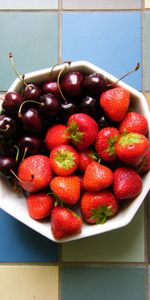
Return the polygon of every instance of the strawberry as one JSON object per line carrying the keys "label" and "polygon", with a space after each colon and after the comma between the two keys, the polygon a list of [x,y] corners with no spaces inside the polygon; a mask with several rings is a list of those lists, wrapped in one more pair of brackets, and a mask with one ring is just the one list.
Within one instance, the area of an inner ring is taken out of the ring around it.
{"label": "strawberry", "polygon": [[143,186],[142,179],[139,175],[134,169],[125,167],[119,167],[121,168],[117,168],[114,172],[114,176],[113,189],[115,194],[118,199],[132,199],[136,197],[141,191]]}
{"label": "strawberry", "polygon": [[137,169],[136,169],[139,174],[144,174],[150,170],[150,150],[148,150],[145,154],[140,164],[141,165],[138,165]]}
{"label": "strawberry", "polygon": [[54,208],[53,208],[51,216],[51,227],[52,233],[55,239],[59,239],[58,240],[75,234],[80,233],[81,229],[82,223],[81,217],[74,212],[67,208],[58,206]]}
{"label": "strawberry", "polygon": [[52,171],[50,165],[50,160],[47,156],[43,155],[40,155],[36,154],[38,155],[33,155],[26,158],[22,160],[18,168],[18,173],[19,185],[25,190],[29,192],[36,192],[48,186],[53,176]]}
{"label": "strawberry", "polygon": [[80,178],[79,180],[78,176],[68,176],[64,177],[60,176],[55,176],[50,183],[50,187],[52,191],[61,201],[67,203],[65,204],[74,205],[79,200],[80,196]]}
{"label": "strawberry", "polygon": [[113,121],[117,121],[117,122],[122,120],[126,114],[127,113],[130,101],[130,93],[124,88],[119,86],[105,91],[101,94],[100,99],[100,104],[106,114],[109,118],[109,119]]}
{"label": "strawberry", "polygon": [[68,132],[72,142],[78,150],[83,150],[87,148],[93,144],[96,138],[98,131],[98,125],[95,120],[88,115],[83,113],[76,113],[69,117],[68,121],[68,125],[67,132]]}
{"label": "strawberry", "polygon": [[48,149],[51,150],[55,147],[60,145],[63,144],[68,144],[69,142],[68,134],[66,130],[68,128],[65,125],[61,124],[56,124],[48,129],[45,136],[45,143]]}
{"label": "strawberry", "polygon": [[113,172],[107,167],[98,163],[99,162],[92,162],[91,164],[87,166],[84,176],[83,180],[83,184],[86,191],[94,192],[102,190],[108,187],[112,184],[113,180]]}
{"label": "strawberry", "polygon": [[116,153],[120,160],[121,160],[133,166],[137,166],[142,160],[145,154],[149,147],[149,142],[147,138],[143,135],[138,133],[131,133],[133,132],[126,134],[122,134],[119,138],[115,145],[115,147]]}
{"label": "strawberry", "polygon": [[79,163],[79,156],[77,152],[72,146],[68,145],[61,145],[54,148],[53,149],[50,154],[50,164],[52,169],[55,174],[62,176],[67,176],[73,174],[77,168]]}
{"label": "strawberry", "polygon": [[128,133],[132,132],[139,133],[145,135],[147,135],[148,129],[148,124],[147,120],[142,114],[135,112],[127,112],[127,113],[124,118],[121,122],[119,126],[119,130],[122,134],[124,132]]}
{"label": "strawberry", "polygon": [[101,129],[98,134],[96,139],[95,146],[96,151],[101,158],[106,161],[114,161],[116,158],[115,148],[114,146],[116,142],[119,137],[119,132],[117,128],[113,127],[106,127],[102,129]]}
{"label": "strawberry", "polygon": [[37,194],[32,194],[30,195],[26,198],[27,202],[28,211],[31,218],[36,219],[34,220],[39,220],[51,215],[51,213],[53,206],[54,202],[53,198],[49,195],[45,193],[35,193]]}
{"label": "strawberry", "polygon": [[80,206],[81,208],[81,212],[85,221],[91,224],[102,224],[106,222],[107,218],[112,216],[116,214],[117,213],[119,208],[118,203],[118,201],[116,197],[111,191],[107,190],[103,191],[97,192],[90,193],[92,192],[85,192],[82,197],[81,200]]}
{"label": "strawberry", "polygon": [[79,152],[78,151],[79,157],[79,165],[78,167],[80,171],[84,173],[87,167],[91,162],[95,161],[99,161],[100,159],[96,152],[93,152],[95,151],[88,149],[84,149],[86,150],[83,150]]}

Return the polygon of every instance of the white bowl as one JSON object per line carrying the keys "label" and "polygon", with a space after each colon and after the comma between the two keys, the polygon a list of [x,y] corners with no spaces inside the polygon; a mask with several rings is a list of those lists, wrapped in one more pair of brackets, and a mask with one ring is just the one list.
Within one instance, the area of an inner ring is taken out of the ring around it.
{"label": "white bowl", "polygon": [[[1,179],[0,186],[0,207],[6,212],[15,218],[39,233],[51,240],[58,242],[64,242],[83,238],[99,234],[119,228],[120,228],[128,224],[133,218],[140,206],[144,200],[150,188],[150,172],[143,176],[143,189],[139,196],[136,197],[133,201],[126,203],[116,216],[108,220],[105,224],[91,225],[83,224],[82,230],[80,234],[74,235],[65,239],[59,241],[55,240],[51,232],[50,225],[49,221],[35,221],[29,217],[24,197],[13,192],[12,189],[7,182],[3,179]],[[150,134],[150,115],[149,108],[144,95],[128,85],[120,81],[119,85],[129,90],[131,97],[131,104],[133,107],[133,109],[141,113],[146,117],[148,122],[149,132]],[[104,75],[109,81],[114,82],[118,79],[108,73],[94,65],[88,62],[84,61],[78,61],[76,62],[72,62],[70,68],[72,70],[80,70],[88,74],[92,72],[98,72]],[[34,83],[43,82],[49,79],[51,68],[46,69],[26,74],[25,78],[27,83],[30,82]],[[21,82],[17,78],[8,91],[19,91],[21,86]],[[55,78],[57,76],[63,65],[55,66],[53,73]]]}

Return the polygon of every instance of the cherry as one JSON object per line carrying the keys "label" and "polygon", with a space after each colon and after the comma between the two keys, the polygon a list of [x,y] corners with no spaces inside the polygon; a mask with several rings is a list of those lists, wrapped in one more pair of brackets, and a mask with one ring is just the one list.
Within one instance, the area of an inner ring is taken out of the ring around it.
{"label": "cherry", "polygon": [[39,153],[39,151],[41,147],[41,141],[38,136],[27,134],[23,134],[25,135],[20,136],[18,140],[18,147],[19,149],[24,151],[26,150],[28,154],[33,155]]}
{"label": "cherry", "polygon": [[[108,119],[103,113],[103,115],[102,114],[100,118],[99,118],[97,122],[99,127],[99,129],[100,129],[107,127],[112,126],[115,124],[109,120]],[[116,125],[115,126],[116,128]]]}
{"label": "cherry", "polygon": [[99,104],[97,99],[94,98],[89,96],[85,96],[81,101],[79,107],[79,111],[83,113],[87,114],[92,117],[92,118],[97,119],[100,117],[101,113]]}
{"label": "cherry", "polygon": [[3,175],[7,176],[11,176],[11,174],[12,172],[10,171],[16,171],[17,167],[17,163],[16,160],[8,156],[3,156],[5,157],[0,157],[0,171]]}
{"label": "cherry", "polygon": [[40,133],[40,132],[43,128],[43,124],[41,116],[38,110],[34,108],[31,108],[27,109],[24,113],[20,114],[20,118],[23,125],[23,128],[28,131],[32,133]]}
{"label": "cherry", "polygon": [[101,74],[97,73],[96,73],[95,72],[91,74],[86,76],[83,82],[83,86],[86,91],[89,95],[98,96],[105,90],[107,89],[107,87],[108,83],[106,78]]}
{"label": "cherry", "polygon": [[17,111],[18,113],[18,110],[23,101],[23,99],[19,93],[15,92],[7,92],[5,96],[4,100],[2,104],[2,108],[6,111],[5,112],[12,115],[16,113]]}
{"label": "cherry", "polygon": [[60,101],[53,95],[54,94],[49,93],[47,94],[46,94],[40,97],[40,102],[43,103],[42,109],[45,113],[46,115],[51,116],[55,116],[59,114],[61,107]]}
{"label": "cherry", "polygon": [[28,100],[32,99],[30,100],[34,100],[39,98],[41,94],[41,90],[37,85],[30,83],[26,85],[23,91],[23,95],[24,99]]}
{"label": "cherry", "polygon": [[77,109],[76,105],[73,103],[62,103],[61,106],[61,118],[66,122],[71,115],[75,113],[76,113]]}
{"label": "cherry", "polygon": [[60,98],[60,95],[57,82],[55,81],[47,81],[49,82],[45,82],[43,85],[43,90],[44,94],[50,93],[54,95],[56,98]]}
{"label": "cherry", "polygon": [[67,73],[66,73],[60,81],[60,86],[61,90],[65,97],[69,97],[69,99],[77,100],[78,97],[81,97],[82,93],[82,85],[84,77],[82,73],[79,71],[71,71]]}
{"label": "cherry", "polygon": [[11,117],[4,114],[3,114],[1,115],[0,116],[0,137],[8,138],[14,135],[16,131],[16,123],[15,119],[14,119]]}

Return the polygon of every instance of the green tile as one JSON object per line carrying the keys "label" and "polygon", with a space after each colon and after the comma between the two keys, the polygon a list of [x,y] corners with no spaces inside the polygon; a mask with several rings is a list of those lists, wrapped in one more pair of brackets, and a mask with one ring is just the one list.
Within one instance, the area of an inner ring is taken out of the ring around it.
{"label": "green tile", "polygon": [[64,243],[62,247],[62,260],[67,262],[68,261],[79,262],[83,261],[92,262],[144,262],[144,216],[143,218],[144,211],[142,206],[132,221],[129,225],[123,228],[100,235],[72,242]]}
{"label": "green tile", "polygon": [[145,283],[145,269],[142,267],[63,267],[61,271],[61,300],[79,300],[83,299],[90,300],[128,300],[146,300]]}
{"label": "green tile", "polygon": [[25,73],[45,68],[57,63],[58,59],[58,13],[42,12],[44,13],[38,12],[1,12],[0,15],[0,58],[0,90],[7,90],[16,77],[13,73],[10,62],[8,58],[8,53],[12,52],[14,56],[15,62],[17,66],[18,72]]}
{"label": "green tile", "polygon": [[144,85],[144,90],[146,91],[150,91],[150,33],[149,35],[150,29],[150,13],[148,12],[146,12],[144,16],[144,39],[145,45],[144,43],[145,59],[145,68]]}

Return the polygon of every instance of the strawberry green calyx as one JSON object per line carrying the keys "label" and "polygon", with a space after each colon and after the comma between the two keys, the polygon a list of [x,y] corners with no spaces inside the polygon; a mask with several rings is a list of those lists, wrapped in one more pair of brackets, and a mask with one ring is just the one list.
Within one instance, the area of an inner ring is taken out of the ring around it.
{"label": "strawberry green calyx", "polygon": [[55,159],[58,165],[62,168],[66,169],[66,170],[71,168],[75,166],[75,162],[76,158],[75,159],[74,153],[73,153],[70,151],[62,149],[61,149],[57,151],[54,159]]}
{"label": "strawberry green calyx", "polygon": [[101,160],[98,154],[95,152],[91,150],[91,151],[88,156],[94,160],[95,161],[99,162],[99,164]]}
{"label": "strawberry green calyx", "polygon": [[79,142],[83,139],[84,133],[85,132],[81,132],[79,129],[79,128],[78,124],[74,121],[72,121],[69,125],[66,131],[67,131],[68,134],[69,132],[69,138],[71,138],[74,143],[78,143]]}
{"label": "strawberry green calyx", "polygon": [[124,147],[128,145],[135,144],[140,144],[142,141],[140,134],[134,133],[131,132],[131,133],[126,134],[122,133],[124,134],[120,137],[119,144],[123,146]]}
{"label": "strawberry green calyx", "polygon": [[94,220],[96,223],[97,224],[104,224],[106,221],[108,216],[109,217],[113,215],[113,213],[112,206],[108,206],[104,205],[102,206],[97,207],[99,208],[93,209],[95,208],[91,209],[91,211],[92,215],[90,219],[90,220]]}
{"label": "strawberry green calyx", "polygon": [[106,151],[109,155],[110,156],[114,155],[115,153],[115,147],[114,146],[117,141],[118,137],[117,135],[114,135],[114,137],[109,137],[107,141],[109,146],[107,147]]}

